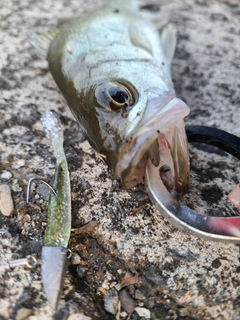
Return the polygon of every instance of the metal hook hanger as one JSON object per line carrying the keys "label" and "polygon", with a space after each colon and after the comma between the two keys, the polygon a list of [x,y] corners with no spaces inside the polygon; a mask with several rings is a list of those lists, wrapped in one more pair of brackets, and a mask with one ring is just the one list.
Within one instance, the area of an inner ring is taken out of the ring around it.
{"label": "metal hook hanger", "polygon": [[[223,242],[240,243],[240,217],[214,217],[205,215],[197,212],[179,203],[168,191],[159,177],[159,169],[151,165],[150,161],[148,161],[145,172],[145,184],[151,199],[162,215],[166,218],[175,226],[192,234],[201,238]],[[201,126],[192,126],[186,127],[186,131],[189,142],[201,142],[217,146],[221,149],[230,153],[240,159],[240,138],[237,137],[219,129]]]}
{"label": "metal hook hanger", "polygon": [[36,180],[40,182],[41,183],[45,184],[53,193],[57,198],[57,195],[55,189],[48,183],[44,180],[40,179],[42,178],[33,177],[35,178],[31,178],[28,182],[27,191],[27,198],[26,196],[27,200],[26,199],[27,203],[29,203],[29,199],[31,188],[32,181]]}

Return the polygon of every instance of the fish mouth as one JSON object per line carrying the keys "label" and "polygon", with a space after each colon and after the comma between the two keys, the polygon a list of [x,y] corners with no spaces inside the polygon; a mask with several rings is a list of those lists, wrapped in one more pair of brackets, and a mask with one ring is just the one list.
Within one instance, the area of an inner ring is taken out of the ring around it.
{"label": "fish mouth", "polygon": [[154,99],[148,102],[146,110],[141,121],[131,134],[124,141],[119,150],[119,156],[115,171],[115,175],[121,177],[124,188],[131,188],[142,182],[144,178],[144,174],[147,161],[150,159],[153,166],[159,167],[159,175],[169,192],[175,195],[181,195],[187,192],[189,185],[189,158],[187,140],[184,125],[183,118],[188,115],[190,111],[187,105],[181,100],[175,97],[162,107],[160,100]]}

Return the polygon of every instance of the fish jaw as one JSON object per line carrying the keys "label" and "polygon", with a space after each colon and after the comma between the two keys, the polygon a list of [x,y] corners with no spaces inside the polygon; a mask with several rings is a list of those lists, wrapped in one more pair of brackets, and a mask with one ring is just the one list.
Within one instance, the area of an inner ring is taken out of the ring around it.
{"label": "fish jaw", "polygon": [[148,101],[145,113],[140,123],[130,135],[126,137],[118,152],[119,156],[115,169],[115,175],[121,177],[124,188],[131,188],[143,181],[145,168],[147,159],[150,158],[153,164],[161,168],[166,164],[171,172],[167,176],[167,180],[173,179],[171,191],[176,192],[181,195],[187,191],[189,186],[189,159],[186,134],[185,133],[183,118],[189,114],[189,108],[183,101],[175,97],[163,106],[159,105],[159,100],[155,99]]}

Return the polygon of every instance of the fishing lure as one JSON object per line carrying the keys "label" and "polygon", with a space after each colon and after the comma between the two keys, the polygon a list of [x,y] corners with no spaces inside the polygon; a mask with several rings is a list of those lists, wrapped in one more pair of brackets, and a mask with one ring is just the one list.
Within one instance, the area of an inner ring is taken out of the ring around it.
{"label": "fishing lure", "polygon": [[[42,123],[53,150],[56,161],[56,170],[52,186],[41,179],[37,179],[48,186],[52,192],[49,199],[48,208],[47,226],[44,235],[42,251],[42,265],[41,270],[43,286],[49,303],[52,309],[56,309],[61,295],[63,284],[68,262],[67,256],[68,252],[67,247],[70,236],[71,228],[71,195],[70,180],[67,162],[63,147],[63,134],[61,128],[60,121],[56,114],[50,111],[45,113],[41,118]],[[27,201],[28,203],[31,183],[35,178],[29,179],[27,194]]]}
{"label": "fishing lure", "polygon": [[56,170],[54,180],[52,186],[56,193],[51,193],[48,206],[48,213],[47,226],[44,237],[42,252],[42,280],[47,298],[52,309],[56,309],[62,292],[63,282],[67,267],[67,246],[71,231],[71,195],[70,180],[67,162],[63,147],[63,134],[58,117],[52,112],[47,112],[42,116],[41,120],[47,136],[53,149],[56,160]]}

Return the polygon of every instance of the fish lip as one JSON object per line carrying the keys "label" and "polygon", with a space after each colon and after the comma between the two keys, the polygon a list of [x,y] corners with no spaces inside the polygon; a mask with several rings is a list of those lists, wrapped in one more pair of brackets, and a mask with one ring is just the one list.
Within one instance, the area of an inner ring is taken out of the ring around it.
{"label": "fish lip", "polygon": [[[161,133],[165,136],[170,148],[172,156],[175,152],[174,148],[183,150],[176,151],[181,153],[181,164],[174,155],[172,166],[177,175],[175,179],[175,188],[178,194],[185,193],[188,188],[189,182],[189,163],[187,143],[185,131],[184,129],[183,118],[188,115],[190,111],[187,105],[181,100],[175,97],[163,106],[159,105],[157,99],[148,102],[145,115],[139,124],[128,137],[127,136],[119,149],[119,154],[118,161],[115,168],[115,174],[121,178],[124,187],[128,189],[133,187],[142,182],[144,175],[144,171],[148,157],[147,153],[153,142],[157,139]],[[155,105],[154,112],[150,111],[151,116],[149,116],[149,110],[153,105]],[[181,176],[181,169],[185,173],[179,179],[179,175]],[[179,142],[175,138],[179,136]],[[171,138],[172,131],[175,131]],[[180,144],[177,147],[176,143]],[[176,181],[180,179],[180,182]]]}

